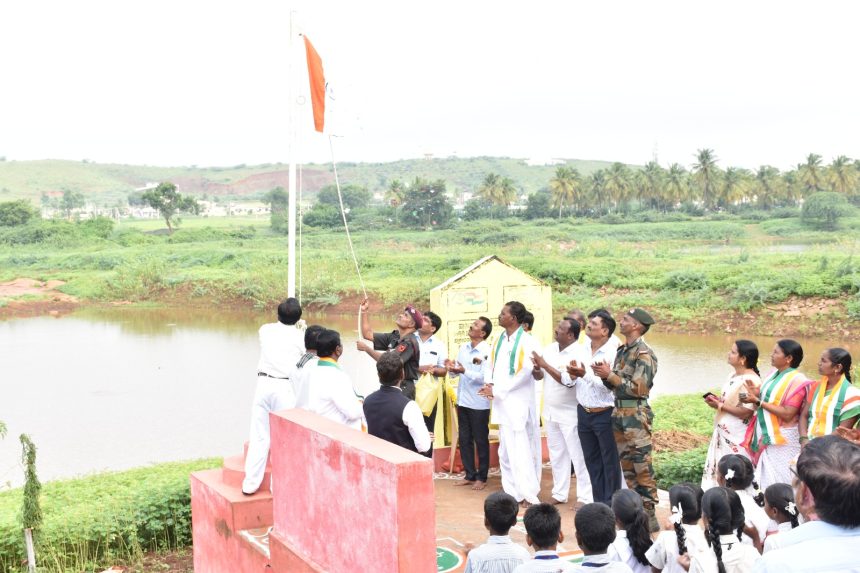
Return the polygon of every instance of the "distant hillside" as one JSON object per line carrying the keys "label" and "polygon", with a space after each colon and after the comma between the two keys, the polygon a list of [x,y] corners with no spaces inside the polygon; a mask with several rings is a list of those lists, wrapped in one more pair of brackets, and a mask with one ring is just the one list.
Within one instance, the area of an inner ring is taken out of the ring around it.
{"label": "distant hillside", "polygon": [[[104,164],[58,160],[33,161],[0,161],[0,201],[27,198],[37,205],[43,192],[57,196],[65,190],[80,192],[97,204],[112,205],[125,199],[130,192],[151,182],[173,181],[183,193],[235,198],[256,196],[278,186],[288,187],[287,164],[240,165],[225,168],[169,167]],[[489,172],[512,178],[518,187],[528,194],[545,187],[554,174],[557,165],[528,166],[524,159],[484,157],[472,158],[414,159],[385,163],[345,163],[337,165],[341,183],[366,186],[371,192],[384,191],[393,179],[409,181],[416,177],[447,180],[449,191],[455,196],[474,191]],[[312,195],[323,186],[335,182],[330,165],[310,164],[303,166],[303,189]],[[576,160],[566,160],[565,165],[577,168],[584,176],[608,166],[611,162]]]}

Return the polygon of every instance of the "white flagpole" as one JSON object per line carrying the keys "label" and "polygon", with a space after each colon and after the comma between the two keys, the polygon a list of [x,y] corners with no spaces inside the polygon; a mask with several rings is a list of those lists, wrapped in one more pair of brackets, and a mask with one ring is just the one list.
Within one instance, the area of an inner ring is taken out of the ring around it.
{"label": "white flagpole", "polygon": [[296,64],[296,52],[298,47],[295,30],[295,11],[290,11],[288,58],[288,143],[289,165],[288,196],[288,274],[287,297],[295,297],[296,293],[296,161],[295,157],[296,147],[295,98]]}

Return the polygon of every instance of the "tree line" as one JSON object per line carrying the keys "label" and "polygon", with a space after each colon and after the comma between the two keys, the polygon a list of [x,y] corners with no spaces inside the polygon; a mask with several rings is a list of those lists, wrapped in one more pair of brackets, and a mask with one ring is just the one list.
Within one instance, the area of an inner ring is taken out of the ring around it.
{"label": "tree line", "polygon": [[[860,203],[860,162],[841,155],[825,165],[820,155],[810,153],[804,162],[786,172],[765,164],[754,171],[736,167],[722,168],[713,149],[699,149],[689,169],[677,163],[664,167],[652,160],[641,168],[632,168],[619,162],[584,176],[574,167],[560,166],[544,188],[526,197],[511,177],[488,173],[466,202],[460,214],[463,219],[501,218],[516,214],[530,219],[567,216],[596,217],[614,213],[621,215],[647,210],[665,213],[681,211],[694,215],[720,211],[767,210],[798,207],[817,195],[810,204],[811,210],[825,212],[826,226],[834,226],[837,218],[850,210],[849,203]],[[410,183],[397,179],[390,182],[381,205],[377,202],[375,215],[386,217],[390,223],[419,228],[450,227],[455,213],[443,179],[431,180],[416,178]],[[304,212],[304,222],[310,226],[331,227],[342,224],[336,187],[329,185],[321,190],[313,207]],[[366,188],[347,184],[340,190],[349,219],[366,219],[371,216],[371,194]],[[285,230],[286,194],[280,187],[263,197],[272,206],[272,226],[277,230]]]}

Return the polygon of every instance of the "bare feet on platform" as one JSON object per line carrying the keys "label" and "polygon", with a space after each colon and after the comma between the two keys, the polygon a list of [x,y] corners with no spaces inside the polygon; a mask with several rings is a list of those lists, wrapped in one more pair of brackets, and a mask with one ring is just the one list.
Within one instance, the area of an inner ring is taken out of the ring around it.
{"label": "bare feet on platform", "polygon": [[484,490],[486,487],[486,482],[482,481],[476,481],[472,487],[473,490],[478,490],[476,491]]}
{"label": "bare feet on platform", "polygon": [[533,504],[528,501],[524,499],[519,504],[521,508],[526,509],[532,506]]}
{"label": "bare feet on platform", "polygon": [[471,486],[476,483],[475,481],[465,480],[466,479],[455,482],[453,485],[456,486]]}
{"label": "bare feet on platform", "polygon": [[573,508],[574,512],[575,512],[583,508],[585,505],[583,502],[579,501],[577,501],[573,506]]}
{"label": "bare feet on platform", "polygon": [[551,498],[549,502],[550,504],[554,505],[558,505],[568,503],[565,501],[560,501],[554,498]]}

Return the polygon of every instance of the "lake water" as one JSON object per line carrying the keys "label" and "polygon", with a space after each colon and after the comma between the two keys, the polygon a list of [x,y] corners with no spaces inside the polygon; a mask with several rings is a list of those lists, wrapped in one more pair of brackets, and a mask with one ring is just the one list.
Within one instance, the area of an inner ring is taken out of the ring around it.
{"label": "lake water", "polygon": [[[247,434],[259,349],[256,331],[262,323],[273,321],[269,314],[247,311],[116,308],[82,310],[67,316],[20,319],[0,322],[0,419],[7,423],[8,435],[0,443],[0,489],[23,482],[18,435],[28,432],[38,447],[38,472],[42,481],[106,470],[117,470],[161,462],[240,453]],[[734,337],[729,335],[666,335],[655,331],[646,337],[660,359],[653,396],[704,391],[721,385],[730,371],[724,359]],[[306,320],[340,330],[346,351],[340,362],[360,392],[367,394],[378,386],[373,361],[355,350],[356,317],[333,315],[309,315]],[[818,356],[828,343],[822,340],[800,340],[807,352],[802,371],[815,376]],[[759,365],[768,365],[774,339],[754,337],[764,355]],[[380,330],[393,328],[393,322],[374,316],[372,323]]]}

